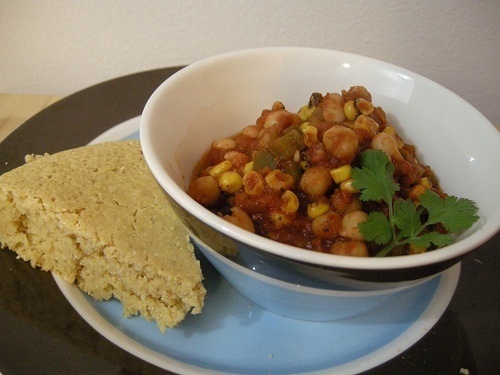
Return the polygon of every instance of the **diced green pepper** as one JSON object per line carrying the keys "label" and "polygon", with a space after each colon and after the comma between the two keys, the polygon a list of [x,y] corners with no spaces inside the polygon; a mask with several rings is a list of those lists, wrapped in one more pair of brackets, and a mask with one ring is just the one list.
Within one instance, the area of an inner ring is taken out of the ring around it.
{"label": "diced green pepper", "polygon": [[263,151],[258,151],[255,156],[253,166],[253,170],[258,172],[263,170],[264,168],[268,167],[272,170],[276,169],[276,162],[273,155],[269,152],[265,150],[261,150]]}
{"label": "diced green pepper", "polygon": [[305,146],[303,138],[297,129],[292,129],[285,134],[278,138],[274,141],[270,148],[271,151],[276,157],[286,159],[292,158],[296,150],[302,150]]}

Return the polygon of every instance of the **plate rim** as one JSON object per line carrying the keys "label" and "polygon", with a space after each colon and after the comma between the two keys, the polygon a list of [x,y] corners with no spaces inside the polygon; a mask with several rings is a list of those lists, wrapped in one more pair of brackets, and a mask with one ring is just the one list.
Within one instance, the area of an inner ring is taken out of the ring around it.
{"label": "plate rim", "polygon": [[[390,360],[406,351],[430,331],[445,311],[456,289],[460,273],[461,262],[439,275],[440,279],[427,306],[416,320],[403,332],[388,343],[373,351],[352,361],[333,367],[302,373],[303,374],[325,375],[334,373],[338,375],[345,375],[370,370]],[[95,330],[111,342],[131,354],[165,370],[186,374],[203,374],[210,375],[230,373],[205,368],[177,360],[171,357],[155,351],[145,345],[140,343],[115,326],[97,311],[87,299],[84,293],[74,284],[70,284],[55,274],[51,274],[64,296],[82,318]],[[236,375],[241,373],[231,373]]]}

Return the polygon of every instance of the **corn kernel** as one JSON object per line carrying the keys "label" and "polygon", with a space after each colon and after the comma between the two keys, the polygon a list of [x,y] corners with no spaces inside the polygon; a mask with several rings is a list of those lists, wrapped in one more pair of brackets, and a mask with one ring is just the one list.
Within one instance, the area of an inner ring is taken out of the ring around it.
{"label": "corn kernel", "polygon": [[299,111],[298,114],[302,121],[305,122],[309,119],[314,109],[314,107],[309,107],[308,105],[304,105]]}
{"label": "corn kernel", "polygon": [[353,186],[354,179],[352,178],[348,178],[348,179],[341,182],[340,185],[340,189],[351,193],[358,193],[361,191]]}
{"label": "corn kernel", "polygon": [[318,140],[317,139],[318,130],[316,127],[312,126],[308,126],[304,129],[303,133],[304,139],[304,143],[309,147],[314,143]]}
{"label": "corn kernel", "polygon": [[411,188],[408,195],[411,200],[419,204],[419,199],[420,195],[424,194],[427,189],[424,185],[417,184]]}
{"label": "corn kernel", "polygon": [[290,189],[294,186],[295,182],[292,176],[279,170],[280,169],[275,169],[267,174],[265,177],[265,180],[268,186],[272,188],[273,190],[278,191],[282,190],[283,191]]}
{"label": "corn kernel", "polygon": [[404,144],[405,143],[401,140],[397,138],[396,141],[397,146],[398,150],[401,150],[403,148]]}
{"label": "corn kernel", "polygon": [[237,192],[243,187],[242,178],[237,172],[233,171],[225,171],[219,176],[218,183],[221,190],[231,194]]}
{"label": "corn kernel", "polygon": [[242,177],[242,181],[245,192],[249,195],[254,196],[259,195],[265,190],[265,186],[264,179],[260,173],[254,171],[250,171]]}
{"label": "corn kernel", "polygon": [[346,180],[351,177],[351,166],[348,164],[341,167],[333,169],[330,172],[332,177],[337,184],[340,184],[341,182]]}
{"label": "corn kernel", "polygon": [[354,101],[352,100],[348,100],[344,105],[344,112],[346,116],[349,120],[354,120],[359,114],[359,112],[355,105]]}
{"label": "corn kernel", "polygon": [[325,202],[314,202],[307,205],[307,213],[310,218],[314,219],[329,211],[330,207],[330,205]]}
{"label": "corn kernel", "polygon": [[426,187],[427,189],[431,189],[432,187],[432,183],[428,177],[423,177],[419,179],[419,184]]}
{"label": "corn kernel", "polygon": [[281,209],[287,214],[293,214],[298,210],[299,206],[299,200],[295,193],[294,194],[291,190],[287,190],[282,194],[281,199],[282,201],[281,205]]}
{"label": "corn kernel", "polygon": [[386,126],[383,131],[385,133],[391,135],[395,135],[395,128],[392,126]]}
{"label": "corn kernel", "polygon": [[310,125],[308,121],[304,122],[299,126],[299,131],[302,135],[303,134],[305,129]]}
{"label": "corn kernel", "polygon": [[309,169],[311,167],[310,162],[306,160],[301,160],[303,161],[299,161],[301,162],[299,163],[302,169],[305,170]]}
{"label": "corn kernel", "polygon": [[273,222],[276,229],[280,229],[284,226],[288,225],[292,222],[292,218],[284,213],[279,211],[275,211],[271,213],[271,218]]}
{"label": "corn kernel", "polygon": [[357,98],[355,101],[355,105],[358,111],[362,114],[366,116],[367,116],[373,113],[374,109],[373,103],[363,98]]}
{"label": "corn kernel", "polygon": [[413,244],[409,244],[408,247],[408,253],[411,254],[419,254],[424,253],[428,250],[427,249],[426,247]]}
{"label": "corn kernel", "polygon": [[216,178],[222,174],[224,172],[228,171],[232,168],[232,164],[230,161],[226,160],[216,165],[209,170],[209,175]]}
{"label": "corn kernel", "polygon": [[300,152],[301,151],[297,150],[294,152],[293,159],[295,163],[299,163],[301,161],[301,157]]}
{"label": "corn kernel", "polygon": [[253,168],[254,162],[252,161],[247,163],[246,163],[243,168],[243,174],[245,175],[251,171],[253,170]]}

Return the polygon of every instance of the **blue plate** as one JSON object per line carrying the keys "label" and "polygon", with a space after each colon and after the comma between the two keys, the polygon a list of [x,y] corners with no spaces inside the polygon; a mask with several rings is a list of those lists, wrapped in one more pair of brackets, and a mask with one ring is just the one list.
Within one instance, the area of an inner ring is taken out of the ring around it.
{"label": "blue plate", "polygon": [[[130,353],[162,368],[179,373],[214,374],[218,373],[251,374],[293,374],[304,373],[327,374],[351,374],[368,370],[400,354],[416,342],[430,330],[444,312],[455,290],[460,272],[460,263],[439,276],[392,299],[389,305],[382,306],[358,317],[332,322],[311,322],[292,319],[280,316],[254,305],[235,291],[205,259],[201,253],[196,253],[202,264],[207,294],[203,311],[200,315],[189,315],[177,327],[161,333],[154,322],[149,322],[139,316],[130,318],[123,318],[121,303],[114,299],[107,301],[96,301],[84,294],[73,284],[69,284],[58,277],[54,277],[59,287],[68,300],[84,319],[106,338]],[[134,118],[111,129],[91,143],[113,140],[138,138],[139,118]]]}

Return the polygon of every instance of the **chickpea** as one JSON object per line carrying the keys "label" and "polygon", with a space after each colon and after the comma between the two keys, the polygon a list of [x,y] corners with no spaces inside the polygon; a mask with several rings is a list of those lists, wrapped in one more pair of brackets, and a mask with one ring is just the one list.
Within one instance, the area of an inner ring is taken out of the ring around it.
{"label": "chickpea", "polygon": [[255,228],[253,222],[250,217],[245,211],[240,208],[236,206],[232,208],[231,207],[232,215],[223,215],[223,219],[241,228],[249,231],[255,234]]}
{"label": "chickpea", "polygon": [[290,122],[292,117],[293,117],[293,114],[292,114],[286,110],[282,109],[271,112],[267,116],[264,124],[264,128],[268,128],[273,126],[276,125],[283,127],[288,123]]}
{"label": "chickpea", "polygon": [[300,188],[310,196],[321,196],[326,194],[329,189],[333,186],[333,180],[330,173],[329,169],[325,167],[319,166],[313,166],[305,171],[300,181]]}
{"label": "chickpea", "polygon": [[332,204],[332,209],[338,213],[344,215],[349,212],[353,211],[357,211],[362,209],[362,203],[357,194],[354,194],[344,190],[336,189],[334,193],[330,196],[330,200]]}
{"label": "chickpea", "polygon": [[323,112],[323,117],[326,121],[338,123],[342,123],[346,119],[346,115],[344,109],[344,99],[340,94],[336,93],[329,93],[324,96],[322,101],[319,106]]}
{"label": "chickpea", "polygon": [[236,148],[237,144],[235,140],[230,138],[223,138],[225,139],[220,139],[212,142],[211,146],[213,149],[222,150],[231,150]]}
{"label": "chickpea", "polygon": [[339,233],[342,227],[342,216],[332,211],[327,212],[315,218],[312,223],[312,230],[314,235],[319,238],[324,239],[332,239],[339,235]]}
{"label": "chickpea", "polygon": [[366,221],[368,215],[363,211],[353,211],[346,214],[342,219],[342,227],[339,234],[344,237],[351,238],[357,240],[364,240],[363,236],[360,232],[358,225],[362,222]]}
{"label": "chickpea", "polygon": [[242,169],[245,165],[246,164],[251,161],[251,158],[247,154],[237,151],[232,150],[232,151],[225,152],[224,159],[230,161],[235,168]]}
{"label": "chickpea", "polygon": [[347,127],[339,125],[334,125],[323,134],[323,143],[328,151],[337,159],[345,164],[350,164],[354,159],[358,150],[358,138],[355,132],[351,129]]}
{"label": "chickpea", "polygon": [[269,149],[273,143],[281,134],[281,129],[279,125],[275,125],[275,126],[268,127],[263,129],[259,132],[258,141],[258,148],[261,149]]}
{"label": "chickpea", "polygon": [[404,160],[397,146],[397,142],[395,138],[387,133],[381,132],[374,137],[371,144],[372,148],[384,151],[391,159],[399,161]]}
{"label": "chickpea", "polygon": [[310,146],[308,150],[303,151],[301,155],[303,160],[311,163],[308,163],[314,165],[325,164],[329,162],[330,156],[329,152],[326,149],[325,145],[321,142],[317,142]]}
{"label": "chickpea", "polygon": [[350,256],[365,257],[369,256],[367,247],[365,243],[361,241],[349,241],[345,242],[341,241],[333,244],[330,248],[330,253],[332,254]]}
{"label": "chickpea", "polygon": [[261,130],[261,129],[259,126],[255,125],[247,125],[242,131],[242,135],[253,139],[257,139]]}
{"label": "chickpea", "polygon": [[198,178],[191,183],[188,190],[188,194],[198,202],[204,206],[209,207],[217,203],[221,195],[221,191],[217,179],[211,176],[204,176]]}

